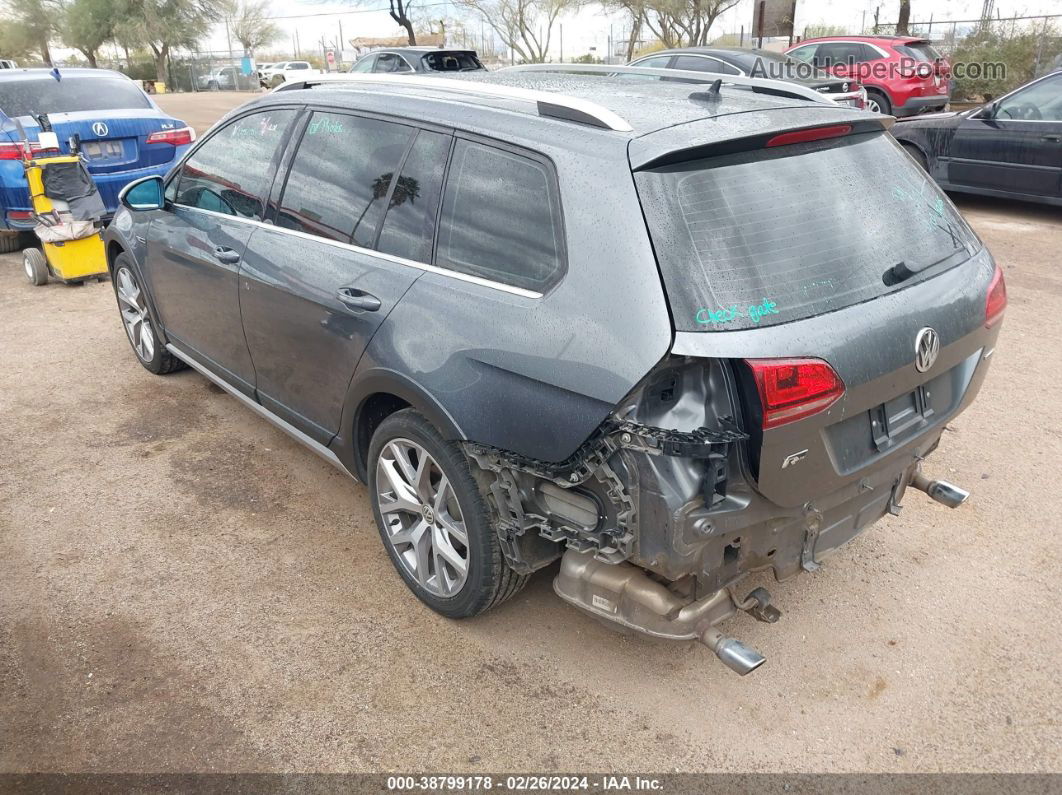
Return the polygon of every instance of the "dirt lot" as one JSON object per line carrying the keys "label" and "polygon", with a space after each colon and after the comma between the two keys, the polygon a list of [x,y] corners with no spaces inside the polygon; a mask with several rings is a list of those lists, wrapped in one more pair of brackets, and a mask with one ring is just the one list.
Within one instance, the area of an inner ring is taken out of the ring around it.
{"label": "dirt lot", "polygon": [[457,623],[434,615],[409,595],[384,554],[363,487],[355,485],[190,371],[159,379],[139,367],[120,328],[111,285],[29,287],[13,254],[0,262],[0,771],[105,771],[621,770],[1062,771],[1062,693],[1058,686],[1062,505],[1062,399],[1057,386],[1062,368],[1062,220],[1056,210],[963,199],[961,207],[1006,270],[1011,303],[991,374],[978,403],[954,424],[929,468],[975,492],[967,506],[951,512],[911,493],[902,517],[886,520],[842,551],[818,574],[771,587],[784,619],[771,627],[740,616],[728,628],[769,656],[768,664],[744,680],[727,671],[702,645],[661,643],[617,634],[559,602],[544,571],[520,596],[483,618]]}

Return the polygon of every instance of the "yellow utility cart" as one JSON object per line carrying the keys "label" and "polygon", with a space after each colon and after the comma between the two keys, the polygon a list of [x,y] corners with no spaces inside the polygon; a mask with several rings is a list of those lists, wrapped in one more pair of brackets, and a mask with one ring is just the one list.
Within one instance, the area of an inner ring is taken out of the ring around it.
{"label": "yellow utility cart", "polygon": [[50,276],[69,284],[79,283],[89,279],[107,277],[107,267],[100,220],[106,208],[79,154],[63,155],[54,150],[54,154],[45,151],[23,161],[36,225],[35,230],[42,247],[24,249],[24,266],[27,278],[34,285],[44,285]]}

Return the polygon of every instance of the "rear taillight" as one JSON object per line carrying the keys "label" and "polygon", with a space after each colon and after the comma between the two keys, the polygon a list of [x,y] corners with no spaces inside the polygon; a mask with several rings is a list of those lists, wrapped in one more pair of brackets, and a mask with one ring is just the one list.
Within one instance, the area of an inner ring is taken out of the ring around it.
{"label": "rear taillight", "polygon": [[997,265],[990,284],[986,300],[986,318],[985,323],[986,327],[990,327],[1000,320],[1007,306],[1007,296],[1005,282],[1002,270]]}
{"label": "rear taillight", "polygon": [[763,411],[762,428],[768,429],[808,417],[826,409],[844,395],[845,389],[844,383],[828,363],[817,359],[750,359],[745,361],[753,374]]}
{"label": "rear taillight", "polygon": [[838,137],[849,134],[852,130],[852,125],[834,125],[814,128],[779,134],[769,139],[766,144],[767,148],[798,143],[802,143]]}
{"label": "rear taillight", "polygon": [[31,157],[33,153],[41,150],[40,144],[34,142],[0,142],[0,160],[21,160],[27,157]]}
{"label": "rear taillight", "polygon": [[16,210],[11,210],[7,212],[7,217],[9,221],[32,221],[34,216],[32,211]]}
{"label": "rear taillight", "polygon": [[195,132],[190,126],[177,129],[160,130],[150,134],[146,140],[147,144],[165,143],[177,146],[189,144],[195,140]]}

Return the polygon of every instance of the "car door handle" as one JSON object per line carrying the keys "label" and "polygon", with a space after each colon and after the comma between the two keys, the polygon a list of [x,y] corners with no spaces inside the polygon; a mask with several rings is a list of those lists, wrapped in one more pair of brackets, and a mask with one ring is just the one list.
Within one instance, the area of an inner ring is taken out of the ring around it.
{"label": "car door handle", "polygon": [[368,311],[377,311],[381,306],[381,302],[377,297],[357,288],[346,287],[340,289],[337,293],[338,300],[348,307]]}
{"label": "car door handle", "polygon": [[235,264],[239,262],[241,257],[239,252],[230,248],[219,246],[214,249],[214,257],[220,262],[227,264]]}
{"label": "car door handle", "polygon": [[1042,136],[1042,141],[1058,143],[1062,142],[1062,135],[1054,134]]}

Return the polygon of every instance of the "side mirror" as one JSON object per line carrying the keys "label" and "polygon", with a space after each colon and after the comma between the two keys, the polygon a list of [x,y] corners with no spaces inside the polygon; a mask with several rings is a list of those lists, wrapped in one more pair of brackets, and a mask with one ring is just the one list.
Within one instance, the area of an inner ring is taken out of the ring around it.
{"label": "side mirror", "polygon": [[162,178],[158,176],[148,176],[130,183],[123,188],[119,195],[119,200],[122,205],[133,211],[160,210],[164,205],[164,184]]}

